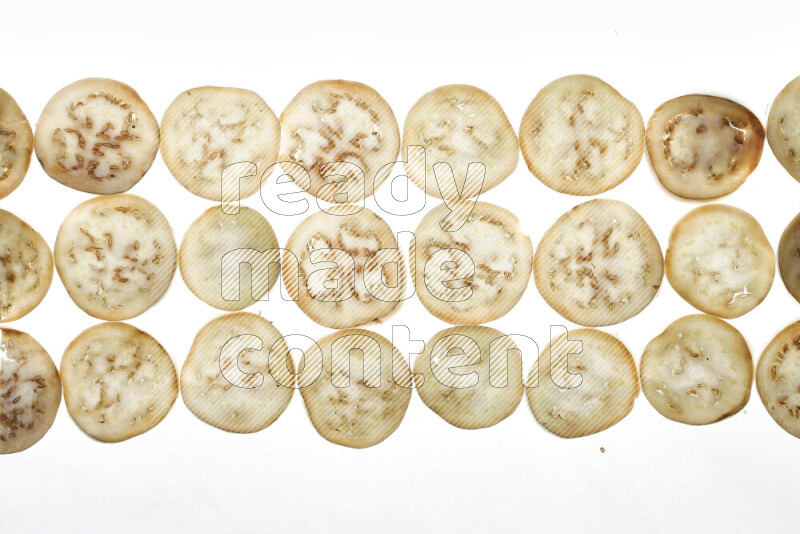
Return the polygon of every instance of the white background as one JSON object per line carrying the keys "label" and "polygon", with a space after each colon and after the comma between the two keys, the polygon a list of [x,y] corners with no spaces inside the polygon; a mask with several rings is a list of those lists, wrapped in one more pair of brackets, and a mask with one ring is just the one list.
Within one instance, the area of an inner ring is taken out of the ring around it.
{"label": "white background", "polygon": [[[384,444],[361,451],[328,444],[312,428],[298,393],[275,425],[254,435],[229,435],[196,419],[179,400],[164,421],[151,432],[117,445],[93,442],[73,424],[63,404],[53,427],[42,441],[24,453],[0,457],[0,531],[118,532],[447,531],[569,531],[582,527],[592,531],[763,531],[796,529],[800,442],[775,425],[754,390],[746,409],[731,419],[706,427],[689,427],[663,419],[640,394],[631,416],[599,435],[568,441],[550,435],[535,422],[525,400],[510,418],[490,430],[466,431],[449,426],[414,396],[403,424]],[[300,88],[319,79],[344,78],[371,84],[390,102],[401,124],[415,100],[433,87],[451,83],[473,83],[496,97],[517,129],[526,106],[540,88],[557,77],[580,72],[600,76],[636,104],[646,121],[660,102],[697,91],[731,98],[750,108],[765,122],[769,103],[787,82],[799,75],[796,2],[642,2],[457,2],[409,1],[401,3],[287,2],[82,2],[16,2],[2,5],[3,50],[0,85],[15,97],[33,125],[51,95],[70,82],[89,76],[112,77],[134,86],[159,118],[179,91],[202,85],[239,86],[257,91],[278,114]],[[747,210],[760,221],[775,248],[786,225],[799,211],[800,185],[785,172],[766,145],[761,164],[742,187],[723,201]],[[180,368],[198,329],[220,313],[193,297],[178,274],[162,302],[130,322],[159,339]],[[23,184],[0,204],[36,227],[52,247],[61,221],[74,206],[91,197],[50,180],[35,159]],[[535,244],[559,215],[584,199],[555,193],[536,181],[521,161],[512,177],[482,197],[515,211]],[[73,305],[57,276],[45,300],[33,313],[7,326],[31,333],[59,363],[64,348],[78,333],[97,322]],[[665,249],[672,224],[695,205],[673,198],[657,183],[645,158],[630,179],[601,197],[627,201],[643,214]],[[180,240],[189,224],[212,203],[188,193],[171,177],[160,157],[133,191],[160,206]],[[638,360],[646,343],[676,318],[695,312],[665,282],[653,303],[636,318],[605,330],[620,337]],[[800,316],[800,305],[789,296],[778,276],[764,304],[732,323],[744,333],[756,359],[773,335]],[[532,282],[516,309],[491,325],[507,333],[524,333],[547,345],[549,324],[568,324],[544,303]],[[281,331],[319,338],[327,332],[273,292],[273,300],[249,309],[271,319]],[[391,321],[410,326],[414,338],[425,340],[447,325],[429,315],[414,297]],[[246,203],[267,215],[283,244],[300,219],[271,216],[256,196]],[[422,215],[386,218],[395,231],[414,229]],[[389,325],[375,329],[389,338]]]}

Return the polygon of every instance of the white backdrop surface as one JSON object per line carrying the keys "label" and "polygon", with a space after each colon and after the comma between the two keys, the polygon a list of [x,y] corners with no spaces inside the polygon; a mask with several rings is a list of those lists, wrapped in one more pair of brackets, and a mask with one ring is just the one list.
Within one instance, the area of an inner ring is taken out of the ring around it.
{"label": "white backdrop surface", "polygon": [[[254,435],[229,435],[196,419],[179,400],[160,426],[141,436],[113,446],[92,441],[74,425],[63,405],[51,431],[33,449],[1,458],[0,532],[324,532],[490,531],[697,532],[779,531],[796,527],[800,442],[776,426],[753,391],[749,405],[735,417],[707,427],[688,427],[662,418],[640,394],[632,413],[618,425],[598,435],[569,441],[554,437],[536,423],[524,399],[512,417],[489,430],[456,430],[425,407],[415,393],[403,424],[384,444],[361,451],[328,444],[312,427],[298,393],[275,425]],[[344,78],[371,84],[391,104],[400,123],[418,97],[441,84],[466,83],[481,87],[500,101],[516,130],[529,102],[540,88],[559,76],[581,72],[601,77],[635,103],[646,121],[657,105],[681,94],[706,93],[730,98],[750,108],[764,123],[771,99],[800,72],[796,22],[800,12],[797,2],[619,2],[406,1],[401,3],[267,2],[97,2],[6,3],[1,7],[4,46],[0,86],[14,96],[33,125],[50,96],[71,81],[90,76],[111,77],[134,86],[158,118],[181,90],[203,85],[244,87],[258,92],[278,115],[299,89],[319,79]],[[775,248],[785,226],[800,210],[800,185],[785,172],[766,145],[761,164],[740,189],[721,201],[747,210],[759,220]],[[130,322],[159,339],[180,369],[199,327],[222,313],[197,300],[177,275],[162,302]],[[534,179],[521,159],[515,174],[481,198],[515,211],[534,243],[565,210],[587,199],[558,194]],[[0,204],[36,228],[52,247],[61,221],[74,206],[91,197],[53,182],[34,159],[24,183]],[[31,314],[5,326],[31,333],[58,363],[70,340],[97,321],[76,308],[56,276],[44,302]],[[697,204],[671,197],[659,184],[645,158],[627,182],[599,197],[627,201],[645,216],[664,249],[673,223]],[[213,203],[188,193],[171,177],[159,155],[149,173],[130,191],[155,203],[171,222],[178,243],[191,222]],[[695,311],[665,281],[657,297],[639,316],[604,330],[621,338],[638,361],[647,342],[675,319]],[[764,304],[731,323],[744,333],[756,358],[777,331],[800,318],[800,307],[777,278]],[[551,323],[572,326],[545,304],[532,282],[517,308],[489,326],[531,336],[544,349]],[[249,308],[273,321],[280,331],[318,338],[329,332],[273,293],[271,300]],[[414,339],[425,340],[447,325],[429,315],[414,297],[387,324],[373,329],[390,338],[390,324],[407,324]],[[244,202],[269,218],[282,245],[301,218],[270,215],[257,196]],[[407,217],[385,216],[395,232],[412,229],[436,202],[430,197],[424,212]],[[526,373],[533,360],[525,354]]]}

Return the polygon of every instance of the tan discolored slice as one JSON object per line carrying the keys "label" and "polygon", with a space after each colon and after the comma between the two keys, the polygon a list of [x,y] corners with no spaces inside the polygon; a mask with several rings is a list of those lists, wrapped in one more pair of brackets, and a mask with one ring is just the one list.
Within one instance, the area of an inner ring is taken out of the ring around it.
{"label": "tan discolored slice", "polygon": [[415,282],[416,293],[427,310],[441,320],[457,325],[475,325],[492,321],[508,313],[519,301],[528,285],[532,271],[533,251],[529,237],[523,233],[517,217],[506,209],[486,202],[463,202],[450,201],[450,207],[442,203],[427,213],[416,229],[410,248],[411,275]]}
{"label": "tan discolored slice", "polygon": [[766,296],[773,282],[775,271],[775,254],[763,230],[757,221],[745,211],[728,205],[714,204],[694,209],[677,222],[671,233],[665,263],[667,279],[678,294],[690,304],[701,311],[724,318],[733,318],[741,316],[755,308]]}
{"label": "tan discolored slice", "polygon": [[776,97],[770,107],[767,125],[767,138],[774,155],[791,176],[800,182],[800,76],[788,83]]}
{"label": "tan discolored slice", "polygon": [[95,194],[112,194],[126,191],[135,185],[150,168],[158,150],[160,139],[158,121],[135,90],[124,83],[105,78],[88,78],[70,84],[55,94],[46,105],[36,125],[35,140],[36,155],[48,175],[62,184],[77,190]]}
{"label": "tan discolored slice", "polygon": [[549,431],[563,438],[576,438],[601,432],[616,424],[629,414],[639,393],[638,375],[633,357],[624,345],[614,336],[595,329],[577,329],[561,335],[552,341],[543,351],[538,361],[538,387],[533,387],[536,383],[537,365],[532,368],[529,377],[526,392],[530,407],[537,421]]}
{"label": "tan discolored slice", "polygon": [[177,252],[171,228],[163,215],[153,204],[135,195],[121,194],[94,198],[84,202],[71,211],[60,227],[54,250],[55,266],[72,300],[89,315],[104,320],[119,320],[132,318],[144,312],[160,300],[171,283],[177,262]]}
{"label": "tan discolored slice", "polygon": [[101,323],[82,332],[66,349],[61,362],[61,375],[66,406],[75,423],[88,435],[98,440],[111,443],[123,441],[144,433],[156,426],[166,415],[177,398],[179,385],[175,367],[169,355],[155,339],[145,332],[125,323]]}
{"label": "tan discolored slice", "polygon": [[282,334],[266,319],[252,313],[241,312],[219,316],[204,326],[197,335],[182,369],[180,379],[182,398],[189,410],[206,423],[229,432],[248,433],[260,431],[275,422],[292,399],[294,379],[294,366]]}
{"label": "tan discolored slice", "polygon": [[33,132],[29,123],[23,112],[11,95],[0,88],[0,198],[4,198],[17,188],[24,178],[27,172],[33,150]]}
{"label": "tan discolored slice", "polygon": [[[353,203],[371,195],[389,176],[393,163],[397,161],[400,147],[400,135],[397,122],[390,106],[374,89],[361,83],[341,80],[329,80],[316,82],[302,89],[287,106],[280,117],[281,129],[280,161],[296,162],[309,171],[310,183],[298,182],[298,186],[320,199],[337,203]],[[350,165],[330,165],[322,170],[324,163],[345,162]]]}
{"label": "tan discolored slice", "polygon": [[312,362],[322,362],[322,370],[318,378],[309,385],[298,384],[313,426],[321,436],[336,444],[354,448],[366,448],[384,441],[398,428],[406,412],[412,393],[412,377],[408,364],[401,353],[386,338],[370,331],[358,329],[350,329],[333,333],[321,339],[305,353],[305,366],[313,366]]}
{"label": "tan discolored slice", "polygon": [[[254,209],[242,207],[237,215],[224,214],[218,205],[207,210],[189,226],[181,243],[179,255],[180,272],[189,289],[199,298],[213,307],[227,311],[241,310],[263,298],[278,279],[280,270],[280,256],[277,238],[268,221]],[[248,263],[250,274],[240,277],[239,262]],[[233,258],[228,266],[222,259],[229,253],[228,259]]]}
{"label": "tan discolored slice", "polygon": [[800,213],[788,224],[781,237],[778,249],[778,266],[781,277],[786,288],[793,297],[800,302]]}
{"label": "tan discolored slice", "polygon": [[244,89],[221,87],[200,87],[185,91],[178,96],[167,109],[161,123],[161,155],[169,170],[182,186],[194,194],[210,200],[220,200],[222,188],[221,179],[222,170],[229,165],[242,162],[253,162],[258,168],[257,176],[243,180],[235,186],[240,198],[249,197],[259,190],[261,175],[277,161],[280,143],[280,122],[268,105],[254,92]]}
{"label": "tan discolored slice", "polygon": [[26,223],[8,211],[0,210],[0,323],[20,319],[38,306],[48,292],[53,276],[53,258],[49,247],[41,235]]}
{"label": "tan discolored slice", "polygon": [[0,454],[8,454],[22,451],[32,446],[44,437],[54,422],[61,400],[61,383],[57,368],[48,353],[30,335],[14,330],[0,328]]}
{"label": "tan discolored slice", "polygon": [[646,143],[651,163],[656,174],[666,189],[681,197],[691,199],[713,199],[729,194],[739,188],[759,163],[763,148],[765,133],[760,121],[751,111],[737,103],[723,98],[704,95],[686,95],[667,101],[656,109],[647,126]]}
{"label": "tan discolored slice", "polygon": [[800,321],[788,326],[774,337],[764,350],[758,362],[756,373],[756,384],[758,392],[765,407],[774,420],[785,430],[794,436],[800,438]]}
{"label": "tan discolored slice", "polygon": [[290,297],[295,300],[302,311],[317,323],[330,328],[349,328],[382,322],[397,310],[405,297],[406,279],[405,263],[392,230],[385,221],[369,209],[351,205],[341,205],[313,214],[300,223],[289,238],[283,258],[283,278]]}
{"label": "tan discolored slice", "polygon": [[654,298],[662,282],[664,265],[660,245],[647,223],[632,207],[620,201],[603,199],[590,201],[579,205],[560,217],[544,235],[537,248],[534,263],[534,275],[537,288],[548,304],[566,319],[584,326],[605,326],[620,323],[640,313]]}
{"label": "tan discolored slice", "polygon": [[665,331],[648,343],[641,360],[641,380],[643,392],[652,406],[665,417],[678,422],[694,425],[703,425],[717,422],[739,412],[749,400],[753,378],[753,361],[746,341],[738,330],[724,321],[713,316],[697,314],[684,317],[670,324]]}
{"label": "tan discolored slice", "polygon": [[[414,184],[434,197],[450,199],[474,197],[497,186],[515,170],[519,157],[519,145],[515,132],[501,106],[491,95],[476,87],[468,85],[446,85],[428,92],[415,103],[404,122],[402,155],[407,155],[409,146],[422,146],[425,150],[425,165],[407,165],[406,171]],[[469,163],[482,163],[486,169],[483,183],[475,182],[476,186],[464,190]],[[444,165],[435,165],[438,173],[434,174],[434,165],[441,162],[448,164],[453,174],[451,179]],[[449,188],[453,177],[458,191]],[[442,183],[437,185],[436,175]]]}
{"label": "tan discolored slice", "polygon": [[519,137],[521,150],[530,172],[547,186],[559,192],[583,196],[596,195],[615,187],[629,177],[640,162],[644,148],[644,126],[642,118],[636,107],[622,96],[612,87],[598,78],[586,75],[570,75],[551,82],[538,93],[523,115]]}
{"label": "tan discolored slice", "polygon": [[414,365],[414,373],[425,378],[421,385],[417,384],[417,390],[423,402],[435,413],[454,426],[466,429],[477,429],[490,427],[502,421],[512,414],[519,404],[523,394],[521,357],[518,348],[511,338],[496,329],[480,326],[451,327],[439,332],[426,344],[425,351],[416,358]]}

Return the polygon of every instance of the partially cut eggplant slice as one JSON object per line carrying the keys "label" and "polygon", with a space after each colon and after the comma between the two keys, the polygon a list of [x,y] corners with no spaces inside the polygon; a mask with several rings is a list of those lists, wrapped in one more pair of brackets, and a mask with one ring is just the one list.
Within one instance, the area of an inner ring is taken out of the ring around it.
{"label": "partially cut eggplant slice", "polygon": [[787,327],[774,337],[764,350],[758,363],[756,374],[756,386],[762,401],[768,412],[779,426],[794,436],[800,438],[800,321]]}
{"label": "partially cut eggplant slice", "polygon": [[25,115],[15,100],[4,90],[0,89],[0,198],[6,197],[20,185],[27,172],[33,150],[34,142],[33,132]]}
{"label": "partially cut eggplant slice", "polygon": [[800,213],[786,227],[781,237],[778,248],[778,265],[780,274],[786,288],[793,297],[800,302]]}
{"label": "partially cut eggplant slice", "polygon": [[30,335],[14,330],[0,328],[0,454],[8,454],[22,451],[34,445],[46,434],[51,427],[57,414],[61,399],[61,383],[57,368],[48,353]]}
{"label": "partially cut eggplant slice", "polygon": [[26,223],[8,211],[0,210],[0,323],[20,319],[38,306],[48,292],[52,280],[54,268],[53,258],[49,247],[41,235]]}
{"label": "partially cut eggplant slice", "polygon": [[770,107],[767,125],[767,138],[770,146],[775,156],[781,164],[792,177],[800,182],[800,76],[788,83],[776,97]]}

